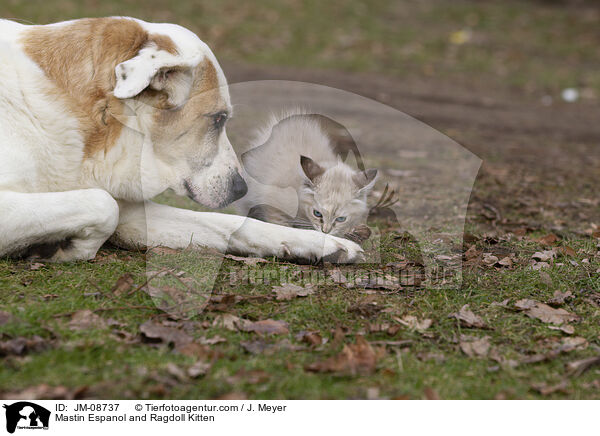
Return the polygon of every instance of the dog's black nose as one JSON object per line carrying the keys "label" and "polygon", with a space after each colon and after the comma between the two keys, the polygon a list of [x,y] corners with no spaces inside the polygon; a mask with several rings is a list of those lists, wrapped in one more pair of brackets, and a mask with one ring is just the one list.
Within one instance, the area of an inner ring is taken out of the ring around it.
{"label": "dog's black nose", "polygon": [[247,185],[245,181],[237,171],[233,177],[232,182],[232,202],[241,198],[247,193],[248,189]]}

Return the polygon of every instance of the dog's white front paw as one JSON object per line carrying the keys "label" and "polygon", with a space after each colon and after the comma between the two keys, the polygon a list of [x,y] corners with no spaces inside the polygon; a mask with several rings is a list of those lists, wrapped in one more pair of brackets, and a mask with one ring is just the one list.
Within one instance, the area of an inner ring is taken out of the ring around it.
{"label": "dog's white front paw", "polygon": [[314,263],[322,260],[326,262],[335,263],[358,263],[365,260],[362,248],[354,242],[349,240],[325,234],[315,231],[303,231],[305,237],[293,244],[289,242],[283,242],[283,257],[290,258],[294,260]]}

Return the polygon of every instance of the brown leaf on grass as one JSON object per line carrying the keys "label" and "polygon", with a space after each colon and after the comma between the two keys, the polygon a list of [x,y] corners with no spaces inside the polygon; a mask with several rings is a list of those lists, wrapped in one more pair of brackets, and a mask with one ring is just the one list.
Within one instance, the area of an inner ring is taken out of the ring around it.
{"label": "brown leaf on grass", "polygon": [[554,385],[550,385],[546,383],[532,383],[531,388],[539,393],[544,396],[550,395],[557,392],[568,393],[568,380],[564,380],[559,383]]}
{"label": "brown leaf on grass", "polygon": [[489,305],[492,307],[496,307],[496,306],[500,307],[504,307],[504,308],[508,307],[508,303],[510,302],[510,299],[506,299],[500,302],[493,302]]}
{"label": "brown leaf on grass", "polygon": [[532,318],[541,320],[542,322],[555,324],[556,325],[561,325],[573,321],[577,321],[581,318],[574,314],[570,313],[563,309],[555,309],[547,305],[531,299],[524,299],[516,301],[515,305],[516,308],[524,311],[526,315]]}
{"label": "brown leaf on grass", "polygon": [[570,335],[573,334],[574,334],[575,330],[573,326],[571,325],[565,324],[563,324],[559,326],[548,326],[549,329],[554,330],[558,330]]}
{"label": "brown leaf on grass", "polygon": [[254,322],[250,322],[244,326],[243,331],[253,332],[259,334],[267,334],[271,335],[284,334],[289,334],[288,324],[286,322],[278,320],[266,319],[268,320],[263,320]]}
{"label": "brown leaf on grass", "polygon": [[459,311],[459,312],[451,314],[448,316],[456,319],[460,321],[461,325],[468,328],[476,328],[487,329],[488,327],[481,317],[475,314],[469,309],[469,305],[465,304]]}
{"label": "brown leaf on grass", "polygon": [[353,281],[346,282],[346,287],[350,289],[355,288],[396,291],[402,288],[398,277],[388,274],[370,274],[366,273],[366,274],[355,277]]}
{"label": "brown leaf on grass", "polygon": [[333,373],[340,375],[368,375],[374,373],[375,371],[378,358],[381,353],[376,351],[362,336],[357,336],[355,344],[346,344],[338,355],[329,358],[325,360],[313,363],[305,366],[305,370],[312,372]]}
{"label": "brown leaf on grass", "polygon": [[560,352],[567,352],[575,350],[582,350],[587,348],[589,344],[585,338],[581,337],[566,337],[561,340],[561,344],[554,349]]}
{"label": "brown leaf on grass", "polygon": [[566,366],[567,371],[567,375],[571,377],[575,377],[579,376],[592,367],[600,364],[600,356],[595,356],[588,358],[569,362]]}
{"label": "brown leaf on grass", "polygon": [[7,324],[14,321],[15,318],[14,317],[11,313],[4,311],[0,311],[0,326]]}
{"label": "brown leaf on grass", "polygon": [[426,387],[425,389],[424,387],[424,393],[425,399],[430,400],[439,400],[441,399],[438,393],[434,389],[430,387]]}
{"label": "brown leaf on grass", "polygon": [[418,318],[414,316],[410,315],[405,315],[402,319],[398,318],[394,318],[394,320],[410,329],[418,332],[422,332],[429,328],[432,324],[432,320],[428,319],[418,320]]}
{"label": "brown leaf on grass", "polygon": [[153,247],[149,249],[147,253],[151,254],[162,255],[173,255],[178,254],[182,251],[180,250],[173,249],[168,247],[159,246],[157,247]]}
{"label": "brown leaf on grass", "polygon": [[558,306],[564,304],[566,300],[573,298],[574,296],[571,291],[562,292],[557,290],[553,293],[553,298],[548,301],[547,304],[553,306]]}
{"label": "brown leaf on grass", "polygon": [[194,357],[199,360],[211,360],[220,356],[220,353],[216,351],[210,347],[206,345],[195,342],[183,342],[182,344],[177,344],[175,349],[179,353],[190,357]]}
{"label": "brown leaf on grass", "polygon": [[243,319],[231,314],[224,314],[217,316],[213,322],[213,327],[223,327],[232,331],[240,331],[253,332],[259,334],[286,334],[289,332],[287,323],[283,321],[268,319],[254,322],[249,320]]}
{"label": "brown leaf on grass", "polygon": [[155,306],[175,319],[189,319],[202,311],[206,306],[210,299],[210,293],[203,291],[198,291],[193,288],[187,287],[180,283],[177,287],[168,285],[158,286],[145,285],[142,290],[151,297]]}
{"label": "brown leaf on grass", "polygon": [[3,341],[0,341],[0,357],[12,355],[22,356],[28,353],[43,351],[51,347],[51,342],[36,335],[29,338],[23,337],[19,337]]}
{"label": "brown leaf on grass", "polygon": [[202,376],[206,375],[212,366],[212,363],[201,360],[199,360],[187,369],[187,375],[192,378],[198,378]]}
{"label": "brown leaf on grass", "polygon": [[30,265],[29,269],[33,271],[39,270],[40,268],[45,267],[45,264],[43,263],[35,262],[31,264]]}
{"label": "brown leaf on grass", "polygon": [[549,234],[544,236],[537,239],[537,243],[538,242],[542,245],[544,245],[549,246],[555,244],[558,240],[559,242],[559,237],[556,235],[552,233]]}
{"label": "brown leaf on grass", "polygon": [[532,255],[532,259],[539,262],[549,262],[553,261],[556,256],[556,252],[553,250],[545,250],[540,252],[536,252]]}
{"label": "brown leaf on grass", "polygon": [[468,261],[472,261],[478,259],[481,254],[477,249],[475,245],[471,245],[468,250],[465,251],[464,256],[465,260]]}
{"label": "brown leaf on grass", "polygon": [[296,339],[309,344],[309,345],[316,346],[321,345],[325,343],[322,337],[319,332],[313,331],[303,331],[296,335]]}
{"label": "brown leaf on grass", "polygon": [[228,341],[224,337],[217,335],[214,336],[210,338],[202,337],[198,339],[198,343],[205,345],[213,345],[219,343],[220,343]]}
{"label": "brown leaf on grass", "polygon": [[248,320],[246,320],[231,314],[224,314],[216,316],[212,324],[213,327],[221,327],[231,331],[236,331],[245,330],[245,327],[251,322]]}
{"label": "brown leaf on grass", "polygon": [[463,335],[461,337],[459,345],[461,350],[469,357],[486,357],[490,349],[489,335],[481,338],[472,337]]}
{"label": "brown leaf on grass", "polygon": [[107,325],[106,321],[101,317],[97,315],[90,310],[86,309],[87,310],[81,310],[74,313],[69,323],[69,329],[73,331],[79,331],[93,329],[106,329]]}
{"label": "brown leaf on grass", "polygon": [[269,262],[265,259],[261,258],[249,257],[244,257],[228,254],[223,257],[236,261],[241,262],[249,266],[255,266],[259,263],[267,263]]}
{"label": "brown leaf on grass", "polygon": [[87,386],[83,386],[76,388],[68,388],[64,386],[50,386],[47,384],[41,384],[39,385],[31,386],[21,391],[7,392],[0,395],[0,398],[18,400],[74,400],[84,398],[88,388]]}
{"label": "brown leaf on grass", "polygon": [[192,338],[187,333],[180,329],[163,325],[151,320],[150,320],[140,325],[140,331],[144,340],[151,343],[158,343],[173,344],[177,347],[179,347],[192,342]]}
{"label": "brown leaf on grass", "polygon": [[186,371],[185,371],[173,362],[168,362],[166,365],[166,369],[167,373],[174,377],[177,381],[182,382],[186,382],[188,377],[187,376]]}
{"label": "brown leaf on grass", "polygon": [[276,286],[271,289],[276,295],[276,300],[285,300],[283,301],[291,300],[297,297],[305,297],[309,295],[314,294],[315,291],[313,286],[311,285],[304,287],[289,283],[282,283],[281,286]]}
{"label": "brown leaf on grass", "polygon": [[568,256],[572,257],[576,256],[576,252],[572,247],[568,246],[560,246],[562,247],[558,247],[557,252],[564,256]]}
{"label": "brown leaf on grass", "polygon": [[126,273],[121,276],[116,282],[111,291],[114,295],[119,296],[123,295],[130,291],[133,286],[134,282],[132,275],[130,273]]}

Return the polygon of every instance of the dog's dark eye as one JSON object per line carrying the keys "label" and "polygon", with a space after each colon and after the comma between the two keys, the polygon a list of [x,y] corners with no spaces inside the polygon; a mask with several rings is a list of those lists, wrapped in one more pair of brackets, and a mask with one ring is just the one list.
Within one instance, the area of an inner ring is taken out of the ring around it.
{"label": "dog's dark eye", "polygon": [[214,129],[215,127],[217,130],[221,130],[224,126],[228,118],[228,113],[226,112],[221,112],[216,114],[212,117]]}

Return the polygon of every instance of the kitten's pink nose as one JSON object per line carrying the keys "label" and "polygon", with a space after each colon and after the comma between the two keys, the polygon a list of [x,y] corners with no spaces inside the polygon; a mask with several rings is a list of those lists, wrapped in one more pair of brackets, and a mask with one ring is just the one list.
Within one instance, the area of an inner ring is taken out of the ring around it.
{"label": "kitten's pink nose", "polygon": [[332,229],[332,225],[330,224],[323,223],[322,228],[322,232],[325,233],[329,233]]}

